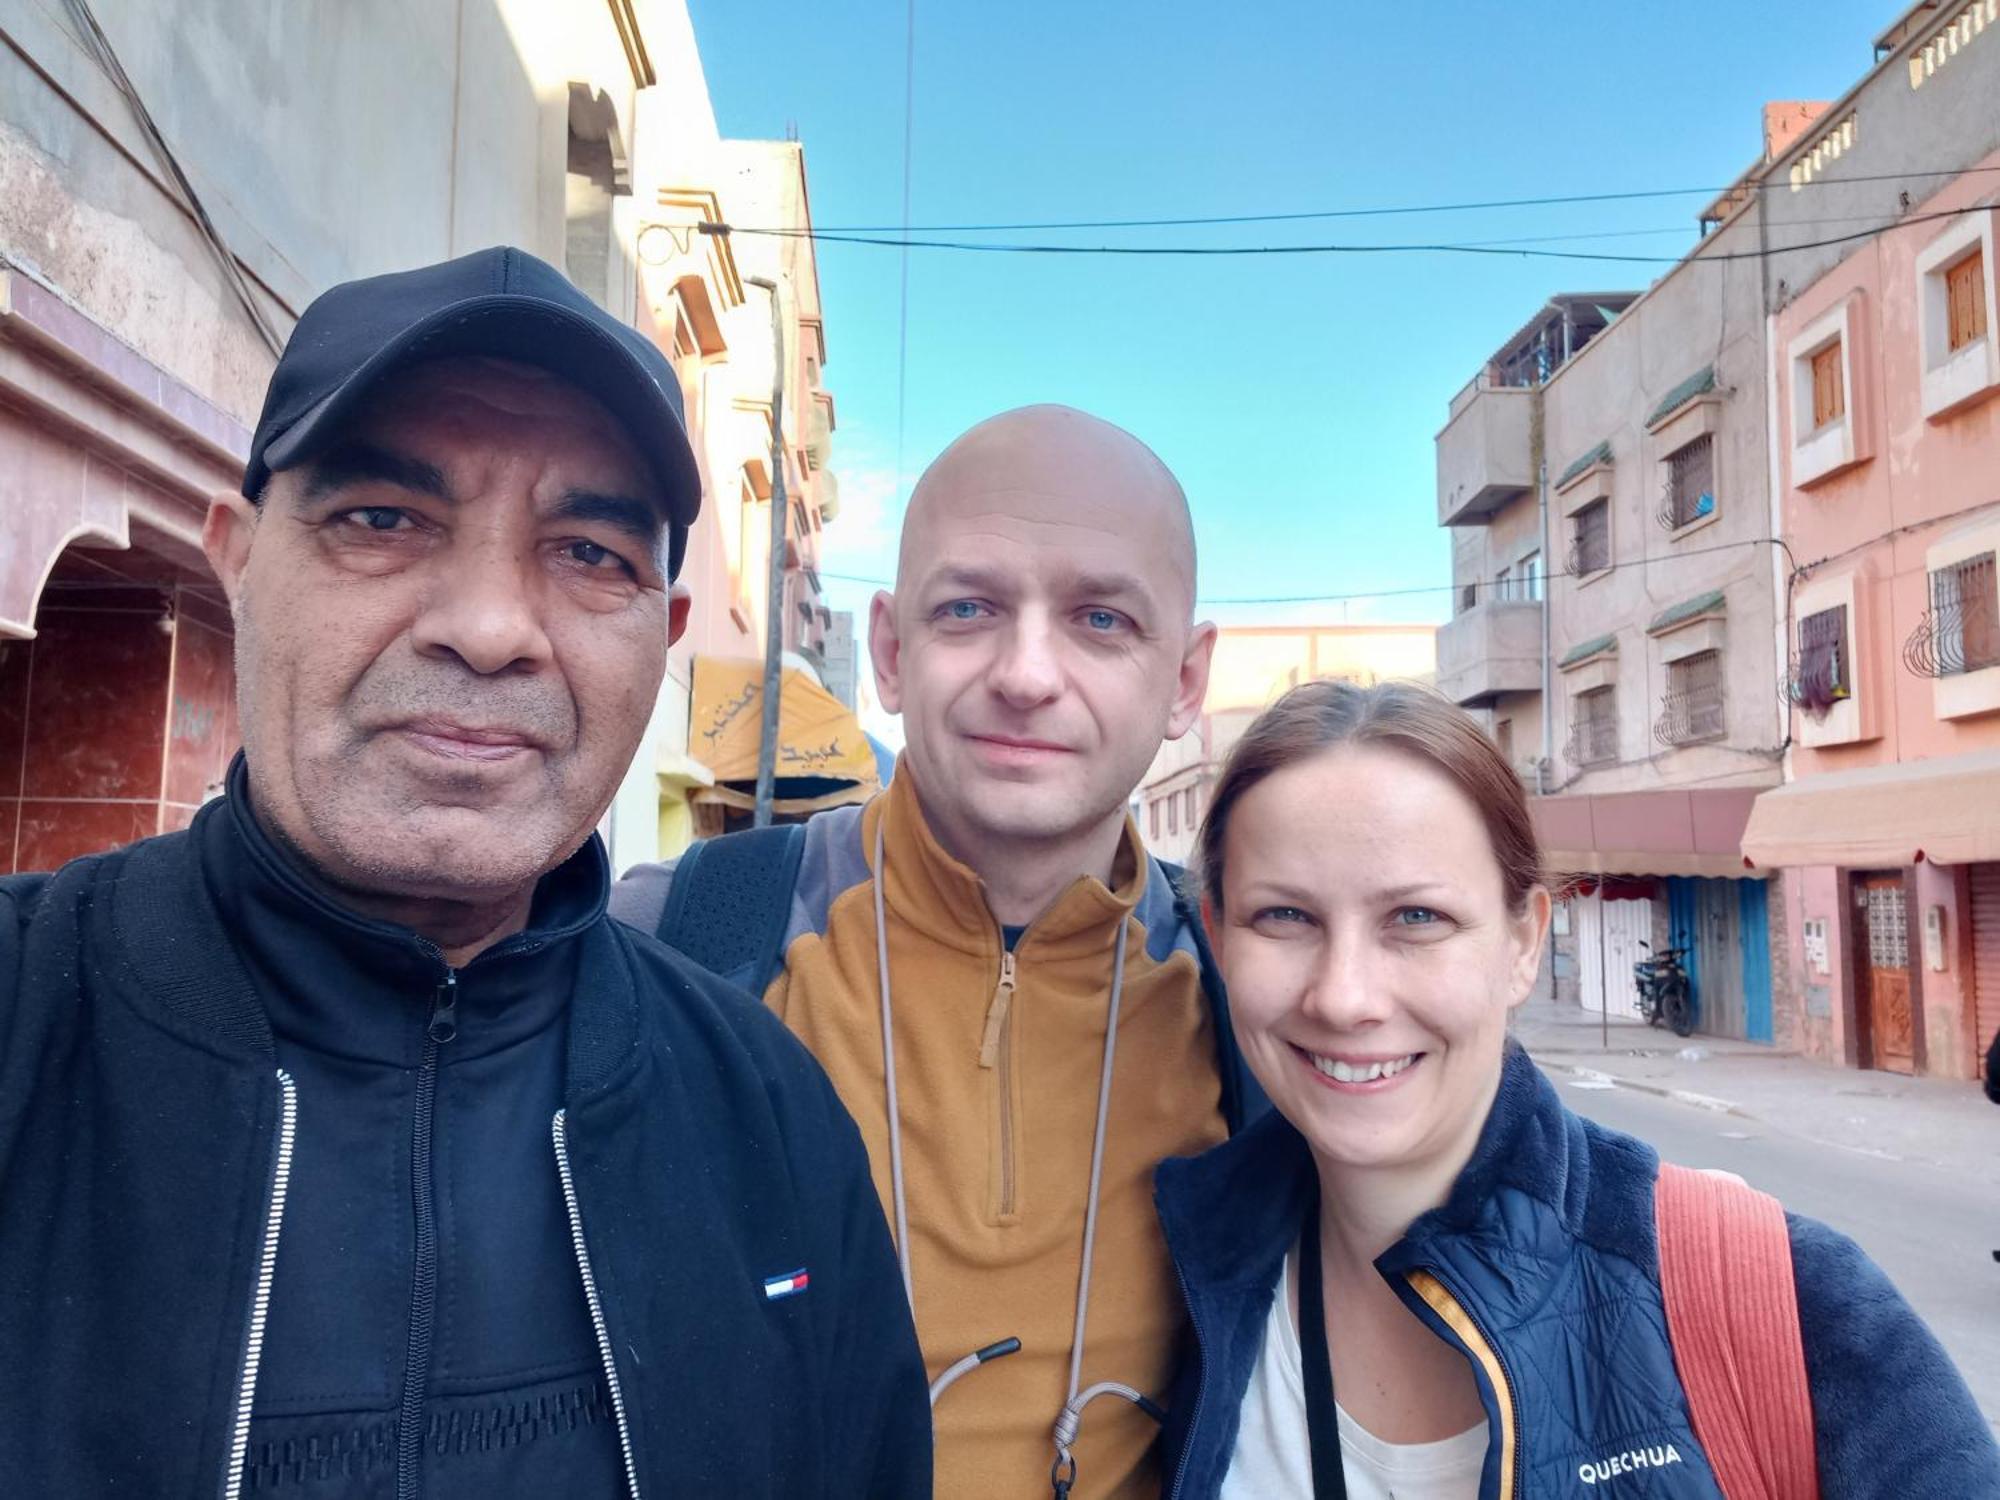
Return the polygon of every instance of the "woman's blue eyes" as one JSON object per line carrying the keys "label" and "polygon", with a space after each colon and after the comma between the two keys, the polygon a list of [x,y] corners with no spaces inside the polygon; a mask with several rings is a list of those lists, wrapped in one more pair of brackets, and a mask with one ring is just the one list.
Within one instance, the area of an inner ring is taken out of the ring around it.
{"label": "woman's blue eyes", "polygon": [[[1441,925],[1449,919],[1435,909],[1422,907],[1403,907],[1390,914],[1390,926],[1406,929],[1425,929]],[[1282,924],[1311,924],[1315,919],[1302,909],[1290,906],[1274,906],[1258,910],[1252,920],[1258,922],[1270,921]]]}
{"label": "woman's blue eyes", "polygon": [[1096,609],[1085,612],[1084,619],[1093,631],[1109,631],[1117,628],[1120,618],[1114,611],[1101,609]]}
{"label": "woman's blue eyes", "polygon": [[1423,926],[1432,925],[1443,919],[1441,914],[1432,909],[1419,907],[1400,908],[1393,916],[1398,925],[1409,926]]}
{"label": "woman's blue eyes", "polygon": [[963,621],[968,621],[978,618],[980,611],[980,606],[972,600],[959,600],[951,602],[946,608],[951,618]]}

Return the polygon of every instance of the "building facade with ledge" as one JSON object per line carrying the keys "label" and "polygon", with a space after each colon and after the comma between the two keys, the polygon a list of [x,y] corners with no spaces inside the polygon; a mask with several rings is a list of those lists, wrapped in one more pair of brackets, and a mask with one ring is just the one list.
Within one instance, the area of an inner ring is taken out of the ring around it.
{"label": "building facade with ledge", "polygon": [[[1785,869],[1790,981],[1783,996],[1804,1049],[1849,1066],[1970,1079],[2000,1023],[2000,586],[2000,324],[1995,324],[1995,236],[2000,177],[2000,13],[1985,4],[1916,9],[1888,35],[1882,64],[1840,108],[1855,124],[1854,147],[1822,180],[1888,227],[1861,242],[1799,254],[1773,284],[1771,425],[1783,529],[1794,557],[1784,627],[1791,729],[1788,785],[1758,801],[1744,845],[1752,859]],[[1873,177],[1923,169],[1893,193],[1841,176]]]}
{"label": "building facade with ledge", "polygon": [[[838,506],[828,456],[834,409],[820,377],[826,346],[810,247],[729,245],[691,227],[735,213],[744,224],[806,223],[803,156],[799,144],[719,141],[685,0],[412,0],[392,14],[282,6],[246,28],[239,5],[95,0],[100,39],[59,6],[13,7],[0,43],[0,568],[0,872],[54,867],[70,857],[183,826],[217,788],[237,742],[230,616],[198,545],[209,496],[236,489],[275,354],[306,303],[332,283],[513,243],[562,268],[587,294],[673,352],[707,488],[686,574],[696,595],[690,643],[678,649],[646,742],[603,827],[621,866],[678,847],[703,770],[686,752],[691,651],[762,656],[769,547],[772,353],[770,301],[744,277],[776,279],[786,344],[785,462],[793,513],[784,598],[784,645],[810,669],[826,625],[815,573],[820,525]],[[138,122],[142,109],[170,145],[165,159]],[[131,82],[128,96],[101,52],[107,44]]]}
{"label": "building facade with ledge", "polygon": [[[1774,907],[1763,872],[1745,868],[1740,839],[1757,793],[1780,783],[1786,726],[1774,643],[1779,589],[1771,527],[1764,279],[1756,256],[1764,235],[1761,185],[1821,117],[1824,105],[1785,103],[1766,107],[1761,157],[1701,215],[1701,242],[1645,292],[1556,297],[1510,340],[1457,400],[1437,444],[1440,522],[1454,529],[1454,619],[1439,633],[1440,686],[1483,719],[1531,788],[1538,827],[1563,893],[1555,932],[1557,993],[1621,1015],[1639,1013],[1633,965],[1667,943],[1686,949],[1702,1031],[1771,1042],[1777,1038],[1771,932]],[[1577,339],[1579,308],[1597,314]]]}
{"label": "building facade with ledge", "polygon": [[420,0],[371,18],[322,7],[278,7],[246,27],[240,6],[97,0],[93,24],[58,6],[11,7],[0,48],[0,568],[0,871],[49,868],[75,855],[181,827],[218,787],[237,742],[230,616],[198,545],[209,497],[236,489],[275,353],[305,305],[329,284],[512,242],[563,266],[617,312],[632,315],[628,139],[638,100],[658,82],[654,59],[694,45],[683,7],[671,0],[618,0],[577,8],[535,0]]}

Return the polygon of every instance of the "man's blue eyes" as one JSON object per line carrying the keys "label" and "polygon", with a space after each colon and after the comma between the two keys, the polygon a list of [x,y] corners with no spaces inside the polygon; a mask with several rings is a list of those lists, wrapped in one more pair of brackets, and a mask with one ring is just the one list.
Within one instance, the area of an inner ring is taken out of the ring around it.
{"label": "man's blue eyes", "polygon": [[[1106,633],[1119,629],[1124,623],[1124,617],[1110,609],[1090,609],[1082,612],[1079,617],[1091,632]],[[955,600],[945,605],[942,612],[946,617],[959,622],[973,622],[991,613],[986,606],[974,600]]]}

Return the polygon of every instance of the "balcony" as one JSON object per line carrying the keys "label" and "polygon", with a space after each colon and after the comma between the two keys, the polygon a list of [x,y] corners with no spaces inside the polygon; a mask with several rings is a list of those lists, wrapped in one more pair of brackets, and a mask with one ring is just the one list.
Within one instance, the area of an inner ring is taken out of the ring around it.
{"label": "balcony", "polygon": [[1530,416],[1536,393],[1530,389],[1491,385],[1482,379],[1467,387],[1453,403],[1452,415],[1436,439],[1439,524],[1444,526],[1483,525],[1510,502],[1532,490],[1534,477],[1530,439]]}
{"label": "balcony", "polygon": [[1481,706],[1504,694],[1541,691],[1541,602],[1494,601],[1479,604],[1440,627],[1437,636],[1437,686],[1441,692],[1463,707]]}

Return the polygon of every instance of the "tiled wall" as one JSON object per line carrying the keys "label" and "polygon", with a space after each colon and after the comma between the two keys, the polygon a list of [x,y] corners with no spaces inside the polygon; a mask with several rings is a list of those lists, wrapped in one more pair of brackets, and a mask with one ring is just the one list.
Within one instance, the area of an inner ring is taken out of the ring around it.
{"label": "tiled wall", "polygon": [[61,584],[43,595],[35,640],[0,643],[0,872],[52,869],[71,858],[185,826],[211,786],[220,781],[237,741],[229,617],[206,593],[175,583],[147,586],[66,559]]}

